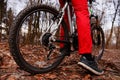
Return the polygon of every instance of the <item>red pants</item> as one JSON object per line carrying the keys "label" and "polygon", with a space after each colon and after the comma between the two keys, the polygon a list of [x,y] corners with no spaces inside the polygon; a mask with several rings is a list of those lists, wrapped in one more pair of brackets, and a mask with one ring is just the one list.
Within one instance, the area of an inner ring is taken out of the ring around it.
{"label": "red pants", "polygon": [[[86,54],[91,53],[92,49],[92,41],[91,37],[90,24],[89,16],[88,7],[87,0],[72,0],[72,5],[74,9],[76,17],[77,30],[78,34],[78,40],[79,50],[79,54]],[[65,14],[65,20],[68,24],[67,15],[67,14]],[[59,0],[61,5],[62,7],[63,5],[63,4],[62,0]]]}

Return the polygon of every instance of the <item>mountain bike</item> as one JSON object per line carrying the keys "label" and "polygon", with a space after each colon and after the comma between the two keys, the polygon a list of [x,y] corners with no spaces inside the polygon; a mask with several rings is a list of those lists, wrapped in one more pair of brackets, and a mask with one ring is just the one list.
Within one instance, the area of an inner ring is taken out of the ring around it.
{"label": "mountain bike", "polygon": [[[70,11],[70,2],[71,1],[67,0],[65,1],[65,5],[59,10],[50,6],[42,4],[38,5],[33,5],[26,8],[20,12],[14,21],[10,29],[9,41],[10,51],[15,61],[20,68],[21,69],[26,71],[32,74],[45,73],[50,71],[54,69],[62,62],[65,57],[65,56],[69,56],[71,53],[72,52],[77,51],[78,47],[77,41],[78,39],[76,28],[72,23]],[[104,34],[102,28],[94,23],[91,24],[92,27],[91,28],[93,44],[93,56],[95,57],[96,61],[98,61],[102,58],[104,49]],[[68,28],[63,18],[65,13],[65,10],[69,11],[68,12],[68,18],[70,25],[70,31]],[[60,35],[61,31],[61,29],[63,30],[64,34],[63,36]],[[73,47],[73,50],[71,50],[71,47]],[[62,43],[62,48],[61,46]]]}

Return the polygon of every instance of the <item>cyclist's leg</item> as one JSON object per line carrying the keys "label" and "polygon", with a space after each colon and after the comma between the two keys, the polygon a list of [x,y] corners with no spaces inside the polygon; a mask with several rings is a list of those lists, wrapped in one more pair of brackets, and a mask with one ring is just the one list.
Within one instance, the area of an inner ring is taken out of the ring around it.
{"label": "cyclist's leg", "polygon": [[91,53],[92,47],[92,42],[90,28],[89,13],[88,11],[87,0],[72,0],[72,4],[75,10],[76,17],[78,33],[78,37],[79,41],[78,39],[79,43],[79,52],[80,54]]}
{"label": "cyclist's leg", "polygon": [[76,16],[78,35],[79,49],[79,53],[83,55],[82,56],[79,63],[77,64],[79,64],[90,71],[98,75],[103,74],[103,71],[98,68],[97,64],[94,60],[91,55],[92,51],[92,43],[90,24],[89,16],[88,7],[87,0],[72,0],[72,4],[74,8]]}

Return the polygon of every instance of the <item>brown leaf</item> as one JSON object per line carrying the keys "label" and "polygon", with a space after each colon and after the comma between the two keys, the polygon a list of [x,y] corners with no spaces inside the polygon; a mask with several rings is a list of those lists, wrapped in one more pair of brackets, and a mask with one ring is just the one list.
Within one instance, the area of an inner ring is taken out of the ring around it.
{"label": "brown leaf", "polygon": [[55,79],[57,76],[54,74],[47,74],[46,77],[50,79]]}
{"label": "brown leaf", "polygon": [[16,80],[16,77],[11,75],[11,76],[8,77],[7,80]]}
{"label": "brown leaf", "polygon": [[80,78],[80,75],[74,74],[70,76],[70,79]]}
{"label": "brown leaf", "polygon": [[85,76],[82,80],[91,80],[91,76],[89,74]]}
{"label": "brown leaf", "polygon": [[0,75],[0,80],[6,80],[6,79],[9,75],[10,74],[6,74],[1,76]]}

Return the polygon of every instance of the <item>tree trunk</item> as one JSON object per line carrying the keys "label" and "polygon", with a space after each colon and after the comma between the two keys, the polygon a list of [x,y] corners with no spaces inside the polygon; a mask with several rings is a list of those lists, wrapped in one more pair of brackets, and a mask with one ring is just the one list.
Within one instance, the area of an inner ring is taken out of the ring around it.
{"label": "tree trunk", "polygon": [[117,8],[115,9],[115,13],[112,23],[112,25],[109,37],[108,38],[106,41],[106,47],[107,49],[109,47],[109,43],[112,37],[114,24],[118,10],[118,8],[120,4],[117,4]]}
{"label": "tree trunk", "polygon": [[116,49],[119,49],[120,47],[120,26],[117,27],[117,28],[116,41]]}

